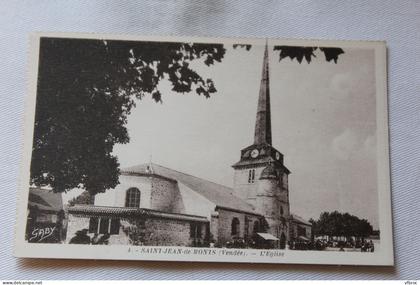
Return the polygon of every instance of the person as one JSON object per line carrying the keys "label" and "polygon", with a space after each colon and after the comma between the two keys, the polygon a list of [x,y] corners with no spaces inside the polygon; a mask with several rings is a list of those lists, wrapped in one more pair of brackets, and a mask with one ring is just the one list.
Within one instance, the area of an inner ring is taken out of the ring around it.
{"label": "person", "polygon": [[290,240],[288,242],[289,249],[293,250],[293,242],[294,241]]}
{"label": "person", "polygon": [[91,240],[89,236],[87,235],[88,231],[87,229],[83,229],[76,232],[75,236],[71,239],[69,243],[72,244],[90,244],[91,242]]}
{"label": "person", "polygon": [[368,248],[368,244],[366,242],[362,242],[361,248],[361,252],[367,252]]}
{"label": "person", "polygon": [[91,244],[93,245],[97,245],[99,241],[99,234],[97,233],[95,233],[91,240]]}
{"label": "person", "polygon": [[374,252],[374,244],[372,240],[370,240],[370,252]]}

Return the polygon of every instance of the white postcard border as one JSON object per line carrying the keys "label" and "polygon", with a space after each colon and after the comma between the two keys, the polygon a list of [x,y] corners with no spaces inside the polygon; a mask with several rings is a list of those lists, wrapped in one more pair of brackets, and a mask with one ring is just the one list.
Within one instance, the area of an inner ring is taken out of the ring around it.
{"label": "white postcard border", "polygon": [[[121,40],[150,41],[178,41],[205,42],[231,44],[237,43],[246,44],[264,44],[265,39],[237,38],[169,37],[95,34],[61,33],[35,33],[30,39],[29,67],[28,72],[28,94],[26,98],[23,143],[23,151],[18,192],[14,253],[15,257],[40,258],[102,259],[115,260],[142,260],[216,262],[263,263],[365,265],[379,265],[390,266],[394,264],[392,229],[391,195],[389,150],[386,54],[386,47],[384,42],[376,41],[344,41],[289,39],[269,39],[270,44],[318,46],[326,46],[346,48],[371,48],[375,50],[377,129],[378,190],[380,235],[381,249],[372,253],[354,252],[300,251],[296,250],[269,250],[273,257],[264,256],[268,250],[176,247],[130,246],[106,246],[98,245],[94,246],[61,244],[36,244],[25,241],[26,210],[28,201],[29,181],[34,119],[35,113],[38,66],[39,43],[40,37],[54,37]],[[161,248],[161,253],[154,253],[136,252],[140,248]],[[237,251],[247,255],[245,259],[243,255],[222,255],[222,250]],[[194,250],[202,249],[216,252],[207,254],[193,254]],[[169,253],[180,249],[183,253]]]}

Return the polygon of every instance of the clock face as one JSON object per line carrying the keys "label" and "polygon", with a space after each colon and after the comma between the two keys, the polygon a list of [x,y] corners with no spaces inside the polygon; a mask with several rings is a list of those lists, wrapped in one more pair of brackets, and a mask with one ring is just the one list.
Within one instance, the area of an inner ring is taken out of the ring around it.
{"label": "clock face", "polygon": [[254,158],[256,158],[259,154],[259,153],[258,149],[253,149],[251,153],[251,157]]}
{"label": "clock face", "polygon": [[278,152],[276,152],[276,160],[279,160],[280,158],[280,153]]}

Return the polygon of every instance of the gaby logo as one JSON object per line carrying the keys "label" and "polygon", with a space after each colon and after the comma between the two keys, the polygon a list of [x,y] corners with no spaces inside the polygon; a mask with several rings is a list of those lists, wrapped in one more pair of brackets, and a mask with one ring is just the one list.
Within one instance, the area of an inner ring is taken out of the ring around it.
{"label": "gaby logo", "polygon": [[43,240],[49,237],[53,234],[56,227],[56,226],[52,227],[40,228],[35,228],[32,232],[29,241],[35,241],[37,240],[38,242]]}

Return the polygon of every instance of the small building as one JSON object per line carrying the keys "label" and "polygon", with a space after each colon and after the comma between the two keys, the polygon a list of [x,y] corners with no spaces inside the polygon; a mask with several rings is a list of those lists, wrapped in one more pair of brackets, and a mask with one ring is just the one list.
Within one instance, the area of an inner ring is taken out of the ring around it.
{"label": "small building", "polygon": [[290,235],[289,239],[292,241],[310,241],[312,238],[312,224],[301,217],[297,215],[293,214],[291,214],[289,219],[290,229]]}

